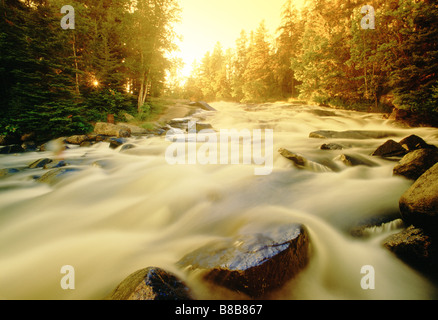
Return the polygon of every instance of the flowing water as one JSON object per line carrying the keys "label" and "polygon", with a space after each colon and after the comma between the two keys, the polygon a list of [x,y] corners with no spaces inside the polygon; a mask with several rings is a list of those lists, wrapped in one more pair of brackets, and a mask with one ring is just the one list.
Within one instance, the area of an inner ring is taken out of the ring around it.
{"label": "flowing water", "polygon": [[[438,145],[438,130],[430,128],[400,128],[383,119],[380,114],[369,114],[282,103],[249,106],[229,103],[212,103],[219,112],[205,112],[199,115],[216,129],[262,130],[262,138],[268,130],[273,129],[273,168],[271,174],[255,175],[255,169],[264,165],[253,164],[169,164],[164,155],[172,142],[162,137],[145,137],[129,139],[135,148],[124,151],[110,149],[107,143],[100,143],[88,148],[70,148],[61,155],[73,167],[78,169],[55,184],[39,183],[34,178],[44,173],[44,169],[27,169],[0,179],[0,299],[100,299],[106,296],[126,277],[133,272],[149,266],[161,267],[177,274],[186,280],[200,299],[240,298],[225,291],[207,289],[197,278],[176,268],[176,262],[186,254],[210,241],[249,232],[265,231],[276,226],[293,222],[305,224],[311,238],[311,258],[308,267],[296,278],[269,298],[276,299],[435,299],[437,290],[430,282],[398,259],[381,245],[382,239],[399,230],[399,221],[369,230],[369,237],[351,237],[349,230],[364,218],[398,213],[398,201],[411,182],[391,175],[395,162],[369,156],[377,147],[388,139],[311,139],[309,133],[316,130],[365,130],[390,131],[394,140],[398,141],[411,134],[417,134],[429,143]],[[280,148],[285,148],[317,163],[332,163],[340,170],[300,170],[276,151]],[[56,156],[50,152],[0,156],[0,168],[21,168],[40,158]],[[345,152],[371,160],[379,165],[350,167],[333,159]],[[59,272],[64,265],[73,266],[75,271],[75,290],[63,290],[59,284],[64,275]],[[364,290],[361,286],[362,266],[373,266],[375,273],[375,290]],[[320,144],[334,142],[349,146],[348,150],[319,150]]]}

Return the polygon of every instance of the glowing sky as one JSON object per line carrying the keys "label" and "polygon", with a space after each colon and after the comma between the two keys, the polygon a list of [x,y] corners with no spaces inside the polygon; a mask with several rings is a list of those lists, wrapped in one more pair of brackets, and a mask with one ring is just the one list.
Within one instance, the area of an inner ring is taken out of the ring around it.
{"label": "glowing sky", "polygon": [[[189,76],[192,66],[194,60],[200,62],[207,51],[212,51],[215,45],[219,40],[224,50],[235,46],[235,41],[240,35],[242,29],[248,32],[256,30],[262,20],[265,20],[265,24],[272,35],[280,24],[280,16],[285,0],[178,0],[182,9],[182,22],[177,25],[175,31],[183,37],[183,41],[177,43],[181,51],[176,53],[178,57],[182,58],[185,63],[185,67],[183,71],[183,76]],[[294,0],[294,4],[298,9],[305,0]]]}

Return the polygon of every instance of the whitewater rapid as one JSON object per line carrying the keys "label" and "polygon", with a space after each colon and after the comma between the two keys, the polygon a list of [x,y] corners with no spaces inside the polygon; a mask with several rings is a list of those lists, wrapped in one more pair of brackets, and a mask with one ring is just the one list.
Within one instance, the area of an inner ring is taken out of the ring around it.
{"label": "whitewater rapid", "polygon": [[[371,231],[368,237],[355,238],[349,232],[358,222],[371,217],[397,214],[399,197],[410,187],[411,181],[391,175],[395,162],[369,156],[375,149],[389,138],[356,140],[352,139],[311,139],[308,134],[317,130],[354,130],[391,131],[396,142],[411,134],[419,135],[428,143],[438,145],[438,130],[431,128],[402,128],[383,118],[381,114],[371,114],[284,103],[249,105],[219,102],[210,104],[219,111],[196,114],[198,120],[210,124],[214,130],[227,129],[273,131],[272,173],[257,176],[253,171],[261,165],[250,163],[184,164],[168,164],[166,152],[172,143],[164,136],[130,138],[128,142],[136,147],[128,150],[112,149],[104,142],[86,148],[72,147],[61,155],[68,164],[78,170],[51,185],[36,181],[35,177],[43,175],[44,169],[26,169],[0,179],[0,299],[103,299],[130,273],[149,266],[161,267],[177,274],[191,286],[199,299],[242,298],[224,290],[211,291],[196,277],[176,268],[176,262],[186,254],[214,239],[230,237],[243,232],[256,232],[287,223],[295,222],[304,224],[309,231],[311,243],[311,258],[308,267],[295,279],[269,298],[276,299],[435,299],[437,290],[430,282],[398,259],[381,245],[381,240],[401,229],[397,223]],[[278,148],[285,148],[316,162],[333,161],[339,167],[338,171],[317,172],[299,169],[278,153]],[[32,152],[23,154],[0,156],[0,168],[24,168],[37,159],[56,157],[50,152]],[[379,165],[373,167],[363,166],[349,167],[334,159],[346,151],[369,159]],[[63,275],[60,271],[66,264],[75,268],[75,290],[65,290],[59,285]],[[375,271],[375,290],[364,290],[361,286],[362,266],[372,266]],[[338,142],[348,146],[349,150],[320,150],[321,143]]]}

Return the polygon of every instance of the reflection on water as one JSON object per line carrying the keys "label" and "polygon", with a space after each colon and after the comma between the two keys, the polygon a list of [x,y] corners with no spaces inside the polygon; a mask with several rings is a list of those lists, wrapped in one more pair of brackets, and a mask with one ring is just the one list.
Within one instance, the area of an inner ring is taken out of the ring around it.
{"label": "reflection on water", "polygon": [[[379,165],[374,167],[363,166],[349,167],[334,159],[346,150],[319,150],[320,145],[332,140],[309,139],[309,133],[318,130],[370,130],[391,131],[395,141],[416,133],[431,144],[438,144],[437,130],[429,128],[404,129],[392,126],[379,115],[283,104],[272,104],[248,106],[229,103],[214,103],[217,113],[202,113],[203,121],[211,124],[215,130],[226,129],[247,130],[272,129],[274,133],[273,172],[265,176],[254,175],[255,164],[169,165],[164,157],[171,142],[162,137],[132,138],[129,142],[136,147],[125,151],[109,149],[106,142],[87,148],[74,148],[63,151],[62,157],[77,170],[52,185],[36,182],[35,178],[46,172],[41,169],[23,170],[0,179],[0,299],[99,299],[105,296],[122,280],[134,271],[150,266],[162,267],[179,275],[193,286],[199,298],[223,298],[221,291],[209,292],[193,277],[189,277],[176,268],[175,263],[184,255],[213,239],[235,235],[242,232],[256,232],[285,223],[298,222],[307,225],[311,238],[312,258],[307,270],[271,298],[279,299],[435,299],[435,287],[380,246],[380,240],[397,230],[398,226],[370,231],[371,237],[353,238],[348,231],[361,220],[374,216],[397,214],[399,198],[411,183],[391,175],[394,162],[368,156],[388,138],[357,140],[340,139],[336,142],[350,147],[347,153],[371,160]],[[298,169],[276,151],[285,148],[317,163],[330,163],[339,167],[337,171],[318,172]],[[53,157],[53,152],[0,156],[0,168],[21,168],[40,158]],[[75,290],[62,290],[60,269],[64,264],[75,267]],[[363,290],[360,285],[363,265],[372,265],[376,271],[375,290]]]}

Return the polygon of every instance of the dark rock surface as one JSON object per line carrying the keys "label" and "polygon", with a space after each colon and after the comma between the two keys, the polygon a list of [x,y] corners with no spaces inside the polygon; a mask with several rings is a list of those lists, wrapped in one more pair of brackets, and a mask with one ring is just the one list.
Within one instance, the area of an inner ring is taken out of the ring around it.
{"label": "dark rock surface", "polygon": [[391,139],[387,141],[376,149],[372,155],[374,156],[378,156],[386,158],[387,157],[402,157],[406,155],[407,151],[402,145]]}
{"label": "dark rock surface", "polygon": [[438,149],[433,149],[427,148],[425,149],[418,149],[410,152],[401,159],[398,165],[395,166],[393,170],[393,174],[399,176],[403,176],[409,179],[413,180],[417,179],[434,165],[438,162]]}
{"label": "dark rock surface", "polygon": [[191,300],[193,299],[187,286],[179,279],[174,275],[160,268],[152,267],[151,267],[137,271],[130,275],[118,285],[114,291],[106,298],[110,300]]}
{"label": "dark rock surface", "polygon": [[244,293],[251,297],[261,297],[270,292],[281,287],[288,281],[295,277],[307,265],[309,257],[309,239],[305,226],[298,224],[292,224],[259,234],[247,234],[210,243],[184,256],[178,263],[180,267],[189,270],[200,269],[204,271],[204,279],[217,285],[225,287],[231,290]]}
{"label": "dark rock surface", "polygon": [[401,215],[404,221],[417,227],[432,230],[436,229],[438,226],[438,163],[437,163],[417,179],[414,183],[401,197],[399,203]]}

